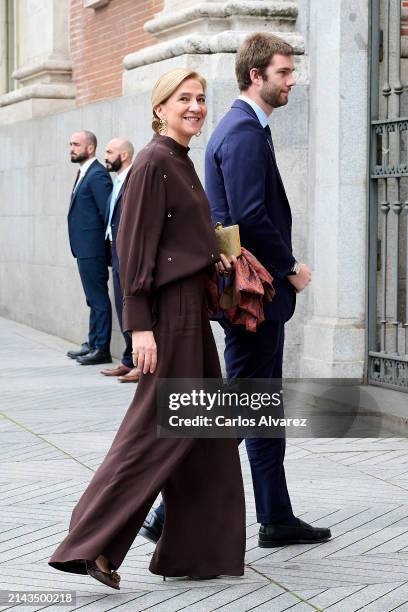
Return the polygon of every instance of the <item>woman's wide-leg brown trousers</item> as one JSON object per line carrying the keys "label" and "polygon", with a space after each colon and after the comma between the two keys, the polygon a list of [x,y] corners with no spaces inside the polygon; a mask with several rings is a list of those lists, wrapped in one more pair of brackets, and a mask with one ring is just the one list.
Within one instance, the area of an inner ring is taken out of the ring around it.
{"label": "woman's wide-leg brown trousers", "polygon": [[216,347],[208,320],[203,273],[170,284],[159,291],[154,307],[156,319],[154,333],[158,349],[158,366],[155,373],[142,376],[134,398],[121,424],[108,453],[73,511],[68,534],[51,557],[49,565],[64,571],[86,574],[84,560],[93,560],[103,554],[110,562],[113,569],[119,568],[157,495],[162,491],[166,513],[164,528],[150,564],[150,570],[156,574],[171,576],[241,575],[244,570],[245,526],[245,505],[237,442],[233,439],[168,439],[156,437],[156,397],[157,378],[217,378],[221,375]]}

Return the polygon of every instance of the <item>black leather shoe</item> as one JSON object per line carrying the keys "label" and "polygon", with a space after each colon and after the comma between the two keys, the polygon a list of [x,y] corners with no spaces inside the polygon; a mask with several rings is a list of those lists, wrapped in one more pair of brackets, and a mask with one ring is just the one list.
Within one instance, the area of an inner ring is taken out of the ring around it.
{"label": "black leather shoe", "polygon": [[156,510],[152,510],[147,516],[138,534],[142,536],[146,539],[153,543],[157,543],[162,533],[163,525],[155,511]]}
{"label": "black leather shoe", "polygon": [[77,358],[77,362],[83,365],[93,365],[105,363],[111,363],[112,359],[110,351],[105,350],[96,348],[85,355]]}
{"label": "black leather shoe", "polygon": [[297,518],[297,524],[289,525],[261,524],[259,532],[259,537],[258,546],[264,548],[277,547],[295,544],[308,544],[322,542],[326,541],[331,538],[331,531],[327,528],[314,527]]}
{"label": "black leather shoe", "polygon": [[90,349],[89,345],[86,341],[85,343],[81,344],[81,348],[78,350],[71,350],[67,352],[67,356],[71,358],[72,359],[83,356],[89,353],[91,349]]}

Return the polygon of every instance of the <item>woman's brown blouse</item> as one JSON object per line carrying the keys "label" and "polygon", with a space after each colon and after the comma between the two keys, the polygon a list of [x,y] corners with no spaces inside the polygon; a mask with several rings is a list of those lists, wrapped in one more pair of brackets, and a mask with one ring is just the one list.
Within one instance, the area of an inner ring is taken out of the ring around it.
{"label": "woman's brown blouse", "polygon": [[123,330],[145,331],[152,329],[151,301],[156,289],[165,284],[194,274],[219,260],[218,250],[207,198],[188,154],[189,149],[168,137],[155,135],[150,143],[141,150],[135,159],[126,184],[116,246],[119,257],[121,286],[123,294]]}

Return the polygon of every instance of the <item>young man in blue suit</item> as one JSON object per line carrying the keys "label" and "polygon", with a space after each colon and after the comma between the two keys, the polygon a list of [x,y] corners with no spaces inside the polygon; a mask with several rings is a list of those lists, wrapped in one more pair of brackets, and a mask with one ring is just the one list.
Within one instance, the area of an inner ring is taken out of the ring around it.
{"label": "young man in blue suit", "polygon": [[80,165],[72,193],[68,217],[69,238],[72,253],[76,260],[87,304],[90,310],[88,342],[83,343],[79,351],[69,351],[67,355],[84,366],[111,362],[110,346],[112,319],[111,305],[108,290],[108,253],[105,238],[105,220],[107,203],[112,191],[112,182],[108,172],[95,156],[97,141],[95,135],[88,131],[80,131],[73,134],[70,141],[71,162]]}
{"label": "young man in blue suit", "polygon": [[[221,222],[225,226],[239,224],[242,245],[254,254],[274,278],[275,298],[264,307],[266,320],[254,334],[237,325],[222,321],[225,334],[225,361],[228,378],[264,378],[281,379],[284,341],[284,326],[294,313],[296,292],[303,291],[312,278],[308,265],[297,261],[292,252],[291,231],[292,221],[290,208],[277,164],[268,120],[274,109],[286,105],[294,80],[293,48],[280,38],[267,33],[257,33],[248,37],[236,54],[236,75],[241,94],[220,122],[209,140],[206,152],[206,190],[210,203],[214,223]],[[249,438],[245,441],[252,474],[258,522],[260,523],[259,544],[262,548],[289,544],[321,542],[331,537],[330,529],[313,527],[294,516],[287,488],[284,466],[285,439]]]}
{"label": "young man in blue suit", "polygon": [[127,178],[132,166],[132,160],[134,153],[134,148],[131,142],[122,138],[114,138],[107,144],[105,152],[105,162],[108,172],[117,172],[106,212],[106,223],[105,238],[109,241],[111,249],[112,270],[115,304],[118,320],[125,342],[125,347],[120,364],[112,368],[106,368],[101,371],[102,375],[116,377],[121,382],[138,382],[139,376],[133,364],[132,353],[132,340],[130,334],[123,332],[122,323],[123,296],[121,289],[119,271],[119,261],[116,246],[116,240],[121,214],[122,198]]}
{"label": "young man in blue suit", "polygon": [[[265,321],[255,333],[246,331],[243,326],[222,322],[225,333],[225,361],[228,378],[262,378],[281,379],[284,341],[284,326],[294,313],[296,292],[303,291],[311,279],[311,272],[306,264],[298,262],[292,253],[291,234],[291,212],[277,164],[268,119],[274,109],[287,104],[290,91],[295,84],[294,72],[293,48],[280,38],[267,33],[257,33],[250,36],[236,53],[236,75],[241,94],[220,122],[209,140],[206,152],[206,190],[210,203],[214,223],[221,222],[224,226],[239,224],[242,245],[254,254],[273,276],[276,294],[272,302],[265,305]],[[285,440],[269,438],[247,438],[246,444],[252,475],[259,529],[259,547],[274,547],[292,544],[323,542],[331,537],[330,529],[313,527],[294,516],[287,488],[284,466]],[[140,533],[154,542],[161,533],[164,514],[162,505],[148,514]]]}

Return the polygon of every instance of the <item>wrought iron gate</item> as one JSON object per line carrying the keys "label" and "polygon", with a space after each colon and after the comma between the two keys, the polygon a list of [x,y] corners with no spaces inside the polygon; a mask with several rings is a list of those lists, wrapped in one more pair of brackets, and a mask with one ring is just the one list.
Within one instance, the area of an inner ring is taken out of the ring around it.
{"label": "wrought iron gate", "polygon": [[406,83],[408,79],[408,55],[404,36],[401,40],[401,15],[404,21],[406,8],[401,10],[401,0],[371,0],[370,107],[369,223],[368,328],[368,382],[408,391],[408,290],[407,286],[408,250],[408,94]]}

